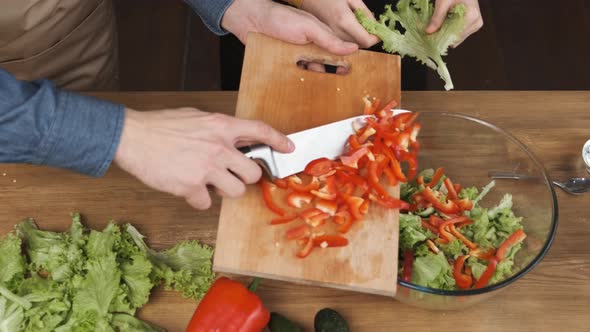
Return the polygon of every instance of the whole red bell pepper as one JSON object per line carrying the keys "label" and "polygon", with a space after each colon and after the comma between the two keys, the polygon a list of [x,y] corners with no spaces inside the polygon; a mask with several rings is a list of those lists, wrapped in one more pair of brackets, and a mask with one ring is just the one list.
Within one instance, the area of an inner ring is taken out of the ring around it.
{"label": "whole red bell pepper", "polygon": [[254,279],[251,285],[247,288],[243,285],[226,277],[221,277],[216,280],[198,306],[187,328],[186,332],[259,332],[264,329],[270,319],[270,312],[264,307],[262,302],[254,292],[258,283],[258,279]]}

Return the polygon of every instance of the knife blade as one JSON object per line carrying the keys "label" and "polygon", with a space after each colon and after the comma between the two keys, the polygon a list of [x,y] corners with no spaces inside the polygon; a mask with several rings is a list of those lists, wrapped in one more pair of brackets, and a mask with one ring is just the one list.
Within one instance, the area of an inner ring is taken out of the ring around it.
{"label": "knife blade", "polygon": [[[308,163],[316,159],[324,157],[332,160],[336,159],[343,154],[346,143],[350,135],[354,133],[353,123],[356,121],[363,121],[372,115],[361,115],[309,129],[288,135],[295,145],[295,150],[290,153],[281,153],[263,144],[244,147],[239,149],[246,156],[256,161],[271,178],[283,178],[303,171]],[[392,109],[394,115],[411,111],[398,109]]]}

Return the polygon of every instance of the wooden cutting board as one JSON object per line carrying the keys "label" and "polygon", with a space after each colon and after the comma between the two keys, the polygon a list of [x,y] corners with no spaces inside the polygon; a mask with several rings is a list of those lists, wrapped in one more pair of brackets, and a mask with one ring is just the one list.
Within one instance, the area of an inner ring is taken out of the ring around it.
{"label": "wooden cutting board", "polygon": [[[395,98],[400,102],[400,60],[398,56],[361,50],[349,56],[333,56],[313,45],[299,46],[282,42],[260,34],[252,33],[248,37],[237,104],[236,116],[240,118],[263,120],[286,134],[295,132],[362,114],[363,106],[362,97],[367,94],[386,100]],[[398,212],[372,206],[364,221],[355,224],[346,235],[350,242],[346,248],[317,248],[305,259],[296,258],[297,243],[285,239],[285,231],[296,224],[270,226],[269,222],[274,216],[263,204],[259,187],[253,184],[240,199],[224,199],[222,203],[214,260],[214,270],[218,272],[262,277],[390,296],[395,296],[398,258]],[[344,65],[350,69],[347,75],[340,75],[307,71],[296,66],[297,61],[302,59],[309,60],[320,60],[326,63]],[[324,137],[318,140],[318,145],[323,140],[330,137]],[[393,190],[397,196],[400,190]]]}

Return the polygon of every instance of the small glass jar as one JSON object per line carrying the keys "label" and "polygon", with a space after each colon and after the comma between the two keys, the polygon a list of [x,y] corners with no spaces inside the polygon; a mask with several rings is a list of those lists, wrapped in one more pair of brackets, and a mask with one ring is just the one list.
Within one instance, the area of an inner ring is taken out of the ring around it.
{"label": "small glass jar", "polygon": [[585,144],[583,148],[583,152],[582,152],[584,163],[585,161],[587,171],[590,172],[590,140],[588,140]]}

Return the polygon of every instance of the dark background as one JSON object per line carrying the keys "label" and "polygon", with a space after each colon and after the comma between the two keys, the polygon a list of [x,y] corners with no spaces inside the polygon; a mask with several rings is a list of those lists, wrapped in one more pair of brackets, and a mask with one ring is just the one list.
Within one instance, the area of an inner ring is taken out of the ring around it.
{"label": "dark background", "polygon": [[[551,1],[544,0],[479,0],[485,26],[456,49],[450,49],[446,61],[457,90],[590,90],[590,2],[583,0]],[[115,0],[119,35],[121,89],[138,91],[161,90],[238,90],[244,48],[236,38],[230,35],[217,37],[204,27],[199,18],[180,0]],[[402,90],[441,90],[444,85],[436,73],[417,64],[411,59],[404,59],[402,65]],[[379,0],[375,1],[366,0],[365,4],[375,13],[381,13],[385,1]],[[371,49],[380,51],[380,44]]]}

